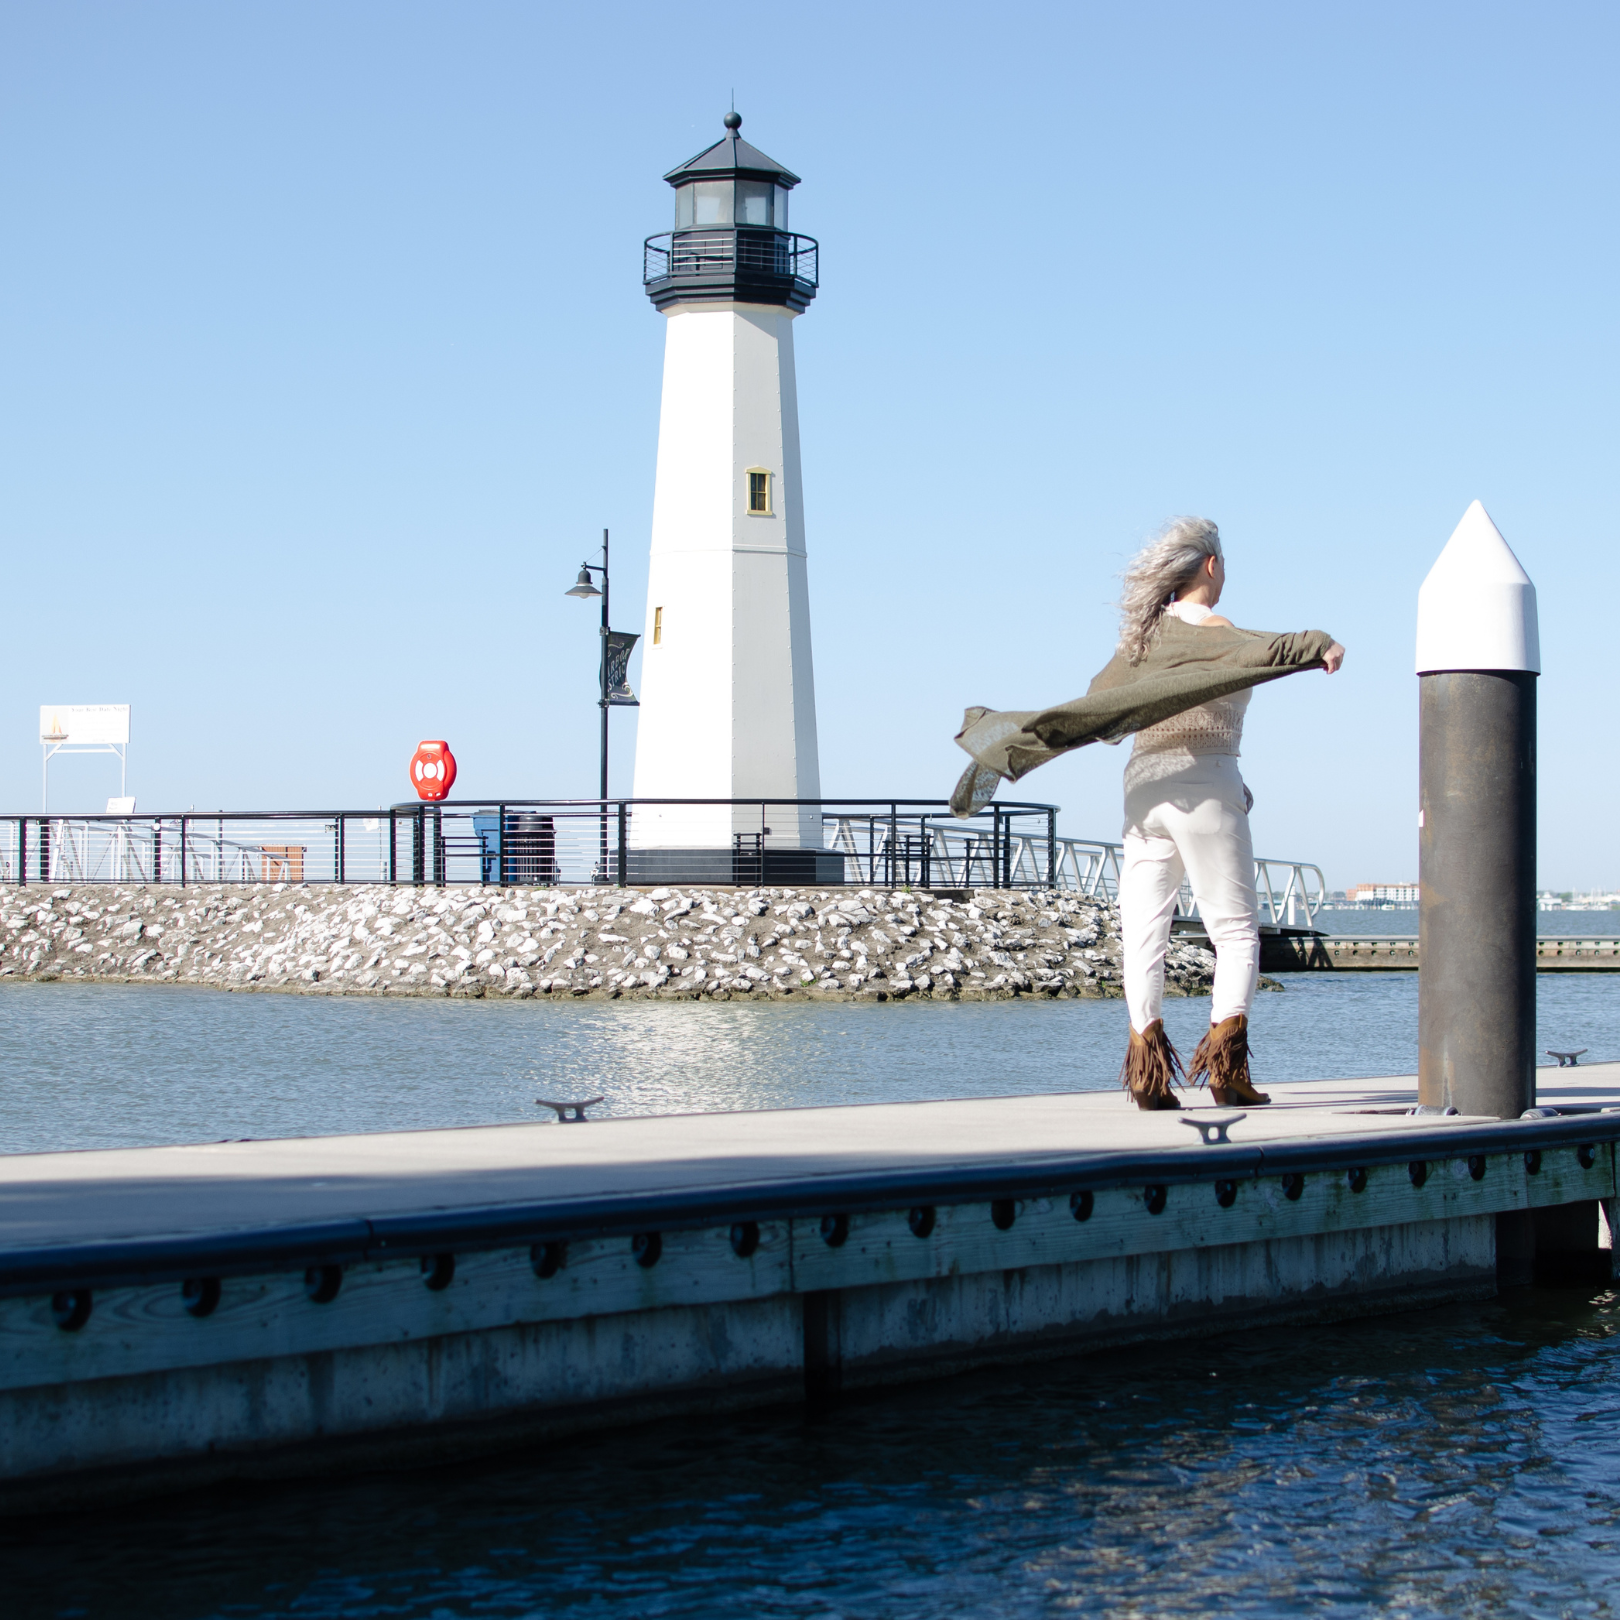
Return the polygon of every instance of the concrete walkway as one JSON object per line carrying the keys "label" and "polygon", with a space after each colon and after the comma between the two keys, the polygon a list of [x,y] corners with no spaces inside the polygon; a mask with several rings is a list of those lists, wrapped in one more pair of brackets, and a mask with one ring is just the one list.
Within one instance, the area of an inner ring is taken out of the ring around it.
{"label": "concrete walkway", "polygon": [[[6,1251],[143,1238],[201,1236],[268,1227],[544,1202],[564,1213],[570,1202],[663,1192],[706,1191],[892,1171],[1035,1168],[1046,1158],[1200,1152],[1201,1136],[1183,1121],[1218,1116],[1204,1091],[1186,1092],[1183,1113],[1143,1114],[1113,1091],[917,1103],[613,1119],[564,1128],[553,1123],[0,1157],[0,1270]],[[1434,1130],[1437,1119],[1402,1114],[1416,1100],[1416,1077],[1276,1085],[1271,1108],[1249,1111],[1230,1133],[1234,1146]],[[1560,1109],[1620,1106],[1620,1062],[1538,1071],[1540,1101]]]}

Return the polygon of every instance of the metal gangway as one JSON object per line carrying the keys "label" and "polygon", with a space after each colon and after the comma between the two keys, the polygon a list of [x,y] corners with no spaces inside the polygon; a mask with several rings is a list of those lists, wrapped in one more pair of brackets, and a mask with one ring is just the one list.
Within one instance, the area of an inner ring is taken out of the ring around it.
{"label": "metal gangway", "polygon": [[[1117,902],[1123,855],[1122,844],[982,825],[926,821],[920,826],[927,850],[901,849],[896,857],[883,837],[872,844],[864,817],[826,817],[825,845],[869,869],[869,881],[881,883],[897,863],[916,873],[922,887],[1047,887]],[[1311,863],[1258,856],[1255,861],[1255,882],[1262,926],[1312,929],[1317,911],[1326,903],[1326,884],[1321,868]],[[1177,915],[1197,919],[1198,908],[1189,883],[1182,882]]]}

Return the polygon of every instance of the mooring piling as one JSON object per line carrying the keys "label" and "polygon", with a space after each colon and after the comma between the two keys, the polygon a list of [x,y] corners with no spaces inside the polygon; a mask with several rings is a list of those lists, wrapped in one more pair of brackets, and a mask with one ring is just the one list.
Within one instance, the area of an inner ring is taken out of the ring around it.
{"label": "mooring piling", "polygon": [[1479,501],[1472,502],[1420,589],[1417,638],[1420,714],[1420,880],[1419,1103],[1512,1119],[1535,1104],[1536,842],[1536,682],[1540,665],[1535,587]]}

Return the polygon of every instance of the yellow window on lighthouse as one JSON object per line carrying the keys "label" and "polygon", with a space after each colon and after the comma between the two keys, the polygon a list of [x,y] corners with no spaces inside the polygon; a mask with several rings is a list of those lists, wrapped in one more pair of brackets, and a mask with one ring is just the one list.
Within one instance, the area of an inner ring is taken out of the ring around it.
{"label": "yellow window on lighthouse", "polygon": [[652,641],[654,645],[660,645],[662,641],[662,616],[663,610],[661,606],[655,607]]}
{"label": "yellow window on lighthouse", "polygon": [[767,469],[748,469],[748,515],[772,515],[771,498],[771,474]]}

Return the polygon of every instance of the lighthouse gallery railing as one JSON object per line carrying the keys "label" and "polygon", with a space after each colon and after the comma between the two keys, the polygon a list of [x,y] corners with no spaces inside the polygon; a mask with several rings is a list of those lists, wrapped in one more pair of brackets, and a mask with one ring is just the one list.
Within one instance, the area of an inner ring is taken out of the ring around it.
{"label": "lighthouse gallery railing", "polygon": [[644,241],[644,285],[671,279],[698,278],[741,271],[794,279],[816,288],[819,274],[819,244],[814,238],[790,233],[717,226],[711,233],[698,228],[654,235]]}

